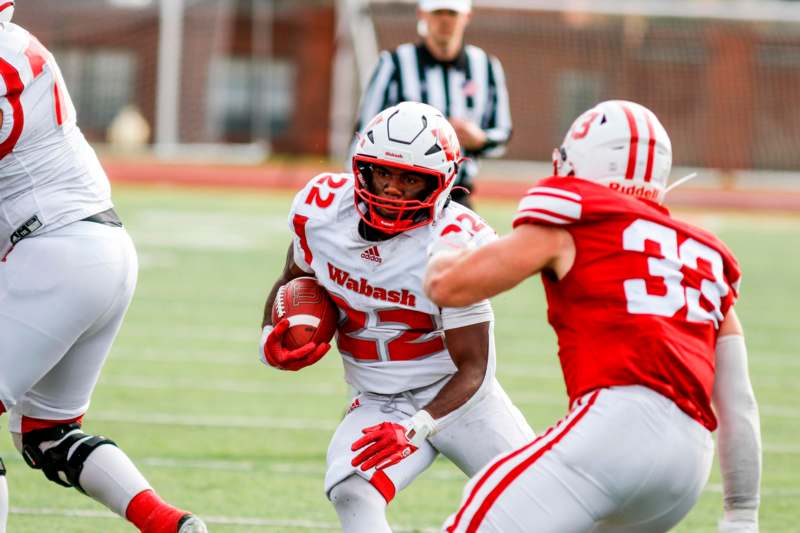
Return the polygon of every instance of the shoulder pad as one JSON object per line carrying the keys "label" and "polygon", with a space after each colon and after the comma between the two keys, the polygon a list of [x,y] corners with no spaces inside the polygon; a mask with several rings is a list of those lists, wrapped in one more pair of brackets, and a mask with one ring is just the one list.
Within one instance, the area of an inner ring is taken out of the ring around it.
{"label": "shoulder pad", "polygon": [[495,230],[481,217],[476,213],[463,205],[453,202],[451,202],[444,211],[442,218],[439,221],[435,228],[435,233],[437,238],[443,237],[451,233],[462,233],[467,236],[468,240],[477,246],[479,246],[497,238]]}
{"label": "shoulder pad", "polygon": [[295,196],[290,213],[290,221],[296,213],[314,219],[330,220],[334,218],[343,202],[352,202],[353,176],[349,174],[322,173],[311,179]]}
{"label": "shoulder pad", "polygon": [[565,178],[547,178],[540,181],[526,192],[520,202],[514,217],[513,227],[523,223],[529,223],[549,225],[567,225],[577,222],[581,219],[583,204],[583,196],[573,181]]}

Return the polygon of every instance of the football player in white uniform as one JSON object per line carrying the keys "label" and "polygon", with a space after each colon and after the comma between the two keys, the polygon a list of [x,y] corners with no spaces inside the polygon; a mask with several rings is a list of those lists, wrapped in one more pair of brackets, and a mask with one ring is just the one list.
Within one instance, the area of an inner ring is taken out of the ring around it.
{"label": "football player in white uniform", "polygon": [[95,154],[76,125],[74,109],[53,56],[27,30],[10,22],[14,2],[0,2],[0,255],[0,414],[8,410],[13,441],[27,463],[57,484],[84,492],[147,533],[206,532],[203,521],[162,501],[130,460],[110,439],[81,432],[81,423],[101,368],[131,300],[137,277],[137,259],[134,246],[112,206],[109,182]]}
{"label": "football player in white uniform", "polygon": [[358,393],[333,436],[328,449],[325,491],[335,508],[345,532],[381,533],[390,531],[385,514],[386,504],[431,464],[439,452],[453,461],[465,474],[472,475],[496,455],[533,439],[533,432],[496,380],[492,308],[487,300],[465,308],[439,308],[421,292],[428,248],[446,245],[452,238],[476,247],[497,238],[492,228],[467,207],[448,201],[460,159],[459,141],[452,127],[437,109],[422,103],[405,102],[380,112],[365,128],[353,158],[353,174],[323,174],[312,179],[294,200],[288,220],[294,235],[283,271],[266,300],[260,355],[265,363],[286,370],[297,370],[317,361],[329,347],[312,343],[295,350],[286,350],[281,341],[289,323],[271,324],[271,310],[278,288],[295,277],[313,275],[325,287],[341,312],[336,342],[343,359],[346,380]]}

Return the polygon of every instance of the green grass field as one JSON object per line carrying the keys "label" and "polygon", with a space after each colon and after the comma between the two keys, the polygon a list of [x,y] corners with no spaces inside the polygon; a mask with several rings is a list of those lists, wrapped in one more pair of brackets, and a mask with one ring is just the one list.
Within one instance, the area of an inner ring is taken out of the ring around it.
{"label": "green grass field", "polygon": [[[141,264],[137,293],[124,326],[104,370],[84,426],[88,432],[111,436],[134,460],[164,498],[206,517],[212,532],[309,531],[339,530],[337,518],[322,491],[326,445],[347,403],[339,358],[334,351],[318,364],[299,373],[283,373],[261,366],[256,355],[263,301],[283,262],[289,234],[285,221],[290,198],[289,194],[118,187],[115,192],[117,206],[137,245]],[[764,447],[761,522],[764,533],[800,532],[800,416],[793,406],[800,388],[800,347],[797,323],[800,318],[800,218],[760,214],[683,212],[684,217],[718,233],[738,255],[745,274],[741,299],[737,308],[748,334],[751,374],[760,404]],[[495,299],[499,379],[538,433],[565,414],[566,406],[564,387],[555,355],[555,339],[545,320],[543,293],[537,279]],[[55,486],[23,464],[5,431],[0,439],[0,453],[7,463],[11,498],[10,532],[122,532],[134,529],[76,491]],[[440,460],[390,505],[390,519],[398,531],[437,531],[444,518],[456,508],[465,477],[445,460]],[[720,478],[716,468],[699,504],[675,531],[713,533],[721,510]],[[501,234],[508,231],[513,204],[481,202],[479,209]]]}

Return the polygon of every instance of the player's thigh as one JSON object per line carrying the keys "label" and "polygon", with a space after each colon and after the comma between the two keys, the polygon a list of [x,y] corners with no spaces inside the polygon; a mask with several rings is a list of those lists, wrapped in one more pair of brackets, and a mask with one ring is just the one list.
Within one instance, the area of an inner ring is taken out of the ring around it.
{"label": "player's thigh", "polygon": [[[369,481],[381,492],[389,502],[395,493],[405,488],[421,473],[430,466],[438,453],[428,442],[421,446],[416,452],[394,465],[380,471],[373,469],[363,471],[360,466],[354,467],[350,462],[363,450],[351,451],[352,444],[363,436],[362,429],[387,421],[400,422],[408,418],[407,414],[401,411],[385,409],[387,399],[363,394],[358,397],[357,407],[352,407],[337,428],[330,442],[327,453],[327,470],[325,480],[325,491],[328,495],[333,486],[352,475],[358,475]],[[398,402],[405,401],[399,398]]]}
{"label": "player's thigh", "polygon": [[133,293],[133,287],[129,285],[126,290],[119,293],[118,297],[102,321],[98,321],[75,342],[53,368],[48,371],[41,379],[26,392],[15,410],[20,415],[35,418],[61,420],[73,418],[84,413],[88,407],[91,396],[108,353],[119,330]]}
{"label": "player's thigh", "polygon": [[[524,470],[507,487],[492,483],[481,483],[484,475],[492,475],[485,470],[471,479],[465,490],[461,508],[447,519],[445,526],[448,531],[458,532],[473,531],[499,533],[584,533],[593,530],[595,519],[575,496],[574,492],[578,487],[574,480],[564,479],[558,466],[549,458],[544,458],[535,470]],[[506,479],[513,473],[512,465],[502,465],[497,467]],[[488,467],[497,466],[494,462]]]}
{"label": "player's thigh", "polygon": [[434,447],[451,460],[470,477],[499,454],[510,451],[530,442],[535,436],[533,431],[518,408],[514,405],[500,385],[495,381],[490,392],[477,403],[459,416],[445,423],[430,440]]}
{"label": "player's thigh", "polygon": [[588,396],[562,420],[530,444],[498,458],[471,479],[465,490],[461,507],[450,523],[458,531],[477,528],[481,531],[534,531],[547,533],[596,530],[628,532],[649,531],[666,531],[689,510],[707,479],[711,456],[709,432],[678,410],[671,401],[642,387],[626,388],[631,390],[604,390]]}
{"label": "player's thigh", "polygon": [[[80,415],[85,408],[101,367],[131,299],[136,280],[137,262],[132,243],[124,230],[82,221],[35,238],[23,240],[9,256],[7,263],[13,264],[4,277],[4,293],[0,296],[10,307],[0,306],[0,328],[25,323],[0,340],[3,368],[14,368],[9,389],[12,404],[19,402],[15,409],[18,414],[40,418],[65,419]],[[10,320],[6,308],[16,312]]]}
{"label": "player's thigh", "polygon": [[8,408],[13,406],[21,396],[55,365],[81,333],[89,326],[91,318],[70,304],[80,282],[71,266],[72,253],[64,253],[70,248],[62,240],[46,234],[38,237],[26,239],[18,243],[4,261],[0,263],[0,370],[0,397]]}
{"label": "player's thigh", "polygon": [[586,415],[587,407],[578,410],[573,410],[555,426],[525,445],[497,456],[472,477],[465,487],[458,511],[449,517],[445,524],[448,532],[476,531],[506,533],[540,532],[548,533],[588,532],[595,523],[595,518],[583,503],[591,496],[587,493],[598,490],[567,466],[563,457],[556,456],[554,450]]}

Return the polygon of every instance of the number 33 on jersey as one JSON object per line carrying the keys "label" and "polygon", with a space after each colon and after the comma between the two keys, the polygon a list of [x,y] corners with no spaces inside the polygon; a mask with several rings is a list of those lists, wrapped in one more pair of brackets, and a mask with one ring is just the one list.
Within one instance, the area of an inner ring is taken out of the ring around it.
{"label": "number 33 on jersey", "polygon": [[[514,221],[515,225],[526,222],[566,227],[575,240],[579,256],[568,276],[573,284],[586,286],[586,295],[610,290],[616,297],[608,300],[623,303],[625,313],[635,315],[652,315],[679,319],[692,323],[710,323],[716,330],[737,295],[740,272],[734,256],[722,242],[712,235],[672,219],[665,208],[653,203],[607,191],[605,187],[582,180],[569,178],[548,178],[529,190],[521,202]],[[583,269],[590,262],[594,265],[589,269]]]}
{"label": "number 33 on jersey", "polygon": [[637,383],[646,385],[672,399],[685,411],[711,429],[717,425],[713,413],[705,410],[713,383],[714,351],[719,326],[737,297],[741,273],[734,256],[722,242],[711,234],[671,218],[667,210],[658,204],[616,192],[603,185],[580,179],[555,177],[542,180],[522,198],[513,225],[529,223],[562,227],[569,232],[575,243],[576,254],[573,266],[560,281],[546,275],[542,277],[548,301],[549,320],[559,335],[559,353],[570,397],[575,398],[599,386]]}

